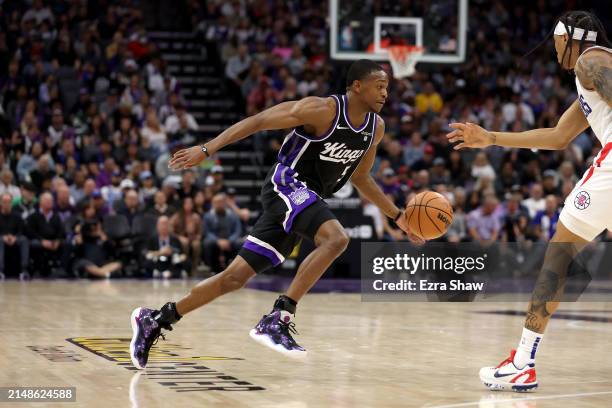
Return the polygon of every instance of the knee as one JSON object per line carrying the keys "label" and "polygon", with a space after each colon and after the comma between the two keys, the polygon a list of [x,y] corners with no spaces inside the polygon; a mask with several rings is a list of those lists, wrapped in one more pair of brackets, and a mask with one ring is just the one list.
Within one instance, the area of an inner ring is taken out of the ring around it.
{"label": "knee", "polygon": [[335,253],[339,255],[345,251],[349,243],[350,239],[346,232],[342,229],[340,229],[329,236],[321,242],[321,246],[325,246],[330,249]]}
{"label": "knee", "polygon": [[248,279],[232,271],[227,271],[222,272],[219,277],[221,289],[222,293],[226,293],[234,291],[240,289],[245,286]]}

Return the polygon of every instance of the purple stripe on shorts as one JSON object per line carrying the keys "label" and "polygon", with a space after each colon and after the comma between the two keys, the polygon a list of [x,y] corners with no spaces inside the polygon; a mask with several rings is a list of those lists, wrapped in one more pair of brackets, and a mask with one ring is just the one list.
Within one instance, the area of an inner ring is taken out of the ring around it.
{"label": "purple stripe on shorts", "polygon": [[243,248],[247,249],[269,259],[274,266],[278,265],[282,262],[280,258],[272,251],[258,244],[247,239],[243,244]]}
{"label": "purple stripe on shorts", "polygon": [[294,170],[284,165],[278,164],[272,179],[276,185],[279,193],[285,197],[290,206],[290,212],[283,230],[290,233],[295,217],[312,204],[317,201],[317,194],[307,188],[303,182],[294,178]]}

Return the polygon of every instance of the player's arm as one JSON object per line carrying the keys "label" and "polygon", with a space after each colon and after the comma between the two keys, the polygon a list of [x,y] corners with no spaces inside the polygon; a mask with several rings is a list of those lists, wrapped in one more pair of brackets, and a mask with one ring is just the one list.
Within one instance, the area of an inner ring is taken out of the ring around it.
{"label": "player's arm", "polygon": [[612,108],[612,54],[599,49],[594,49],[586,52],[579,57],[575,66],[574,71],[581,85],[587,90],[596,91],[607,104]]}
{"label": "player's arm", "polygon": [[489,132],[474,123],[453,123],[449,126],[455,130],[446,135],[451,143],[459,142],[454,149],[471,148],[480,148],[492,145],[520,148],[531,148],[551,150],[561,150],[566,148],[574,138],[590,126],[580,108],[578,101],[575,101],[562,115],[557,125],[553,128],[543,128],[520,132]]}
{"label": "player's arm", "polygon": [[398,208],[390,198],[386,196],[371,175],[371,170],[375,160],[377,148],[384,135],[385,125],[383,119],[378,116],[377,126],[375,132],[375,139],[355,170],[351,178],[351,182],[357,189],[361,195],[373,203],[388,217],[395,220],[399,227],[407,233],[410,240],[417,243],[423,243],[422,239],[411,233],[407,225],[401,216],[402,211]]}
{"label": "player's arm", "polygon": [[[233,125],[206,144],[209,156],[228,145],[239,141],[255,133],[266,130],[285,129],[303,125],[315,125],[323,123],[331,123],[335,114],[335,103],[332,98],[307,97],[298,101],[283,102],[252,116],[248,117]],[[169,164],[170,168],[174,170],[189,168],[197,165],[207,157],[200,146],[193,147],[181,150],[174,154]]]}

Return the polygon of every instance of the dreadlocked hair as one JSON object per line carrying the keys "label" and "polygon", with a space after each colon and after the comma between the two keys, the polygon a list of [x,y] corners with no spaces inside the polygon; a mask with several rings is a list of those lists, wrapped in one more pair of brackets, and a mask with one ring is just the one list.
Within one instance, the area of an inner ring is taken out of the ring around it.
{"label": "dreadlocked hair", "polygon": [[[553,35],[557,22],[563,23],[569,36],[569,40],[566,45],[561,61],[564,61],[569,48],[569,54],[568,59],[571,60],[572,54],[572,46],[573,41],[579,41],[579,56],[585,48],[585,44],[594,44],[586,40],[588,31],[593,31],[597,33],[595,44],[610,47],[612,46],[606,34],[604,26],[594,13],[586,11],[577,10],[575,11],[569,11],[564,13],[555,20],[555,24],[544,39],[530,51],[525,56],[529,55],[539,48]],[[584,30],[582,38],[578,39],[573,38],[574,32],[576,28],[580,28]]]}

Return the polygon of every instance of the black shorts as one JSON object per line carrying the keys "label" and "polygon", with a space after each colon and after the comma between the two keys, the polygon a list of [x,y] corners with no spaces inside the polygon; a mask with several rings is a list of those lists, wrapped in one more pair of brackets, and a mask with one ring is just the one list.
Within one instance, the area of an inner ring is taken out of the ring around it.
{"label": "black shorts", "polygon": [[337,219],[323,200],[310,190],[302,191],[301,195],[286,196],[264,187],[261,197],[263,209],[263,213],[256,223],[243,245],[238,254],[258,273],[282,263],[291,252],[300,239],[304,237],[314,242],[314,238],[320,226],[325,222],[331,219]]}

